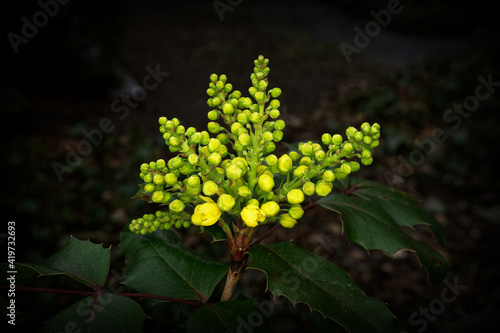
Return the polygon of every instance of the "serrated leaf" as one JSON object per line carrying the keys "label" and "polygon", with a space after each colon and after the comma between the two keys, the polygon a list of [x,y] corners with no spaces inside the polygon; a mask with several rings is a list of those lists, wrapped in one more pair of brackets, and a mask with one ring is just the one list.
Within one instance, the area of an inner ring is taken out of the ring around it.
{"label": "serrated leaf", "polygon": [[89,241],[84,241],[71,237],[62,249],[40,263],[19,263],[16,265],[23,265],[35,270],[40,276],[65,274],[90,287],[96,290],[101,288],[104,284],[109,271],[110,257],[110,248],[103,248],[101,245],[92,243]]}
{"label": "serrated leaf", "polygon": [[143,323],[146,318],[146,315],[138,304],[134,301],[126,297],[119,295],[106,293],[100,294],[87,297],[75,303],[47,321],[42,329],[41,333],[50,332],[69,332],[112,333],[116,332],[131,333],[142,332]]}
{"label": "serrated leaf", "polygon": [[121,245],[126,260],[125,277],[125,283],[139,292],[160,295],[179,299],[204,301],[208,299],[215,287],[228,271],[229,264],[212,261],[191,250],[186,248],[181,244],[177,235],[172,230],[161,230],[145,235],[138,235],[127,230],[121,232]]}
{"label": "serrated leaf", "polygon": [[[229,333],[250,332],[267,332],[261,322],[255,322],[255,317],[262,319],[269,313],[262,313],[255,305],[255,301],[249,300],[240,300],[238,301],[232,301],[207,304],[197,309],[182,326],[179,331],[182,332],[192,332],[197,333],[201,332],[208,333],[216,333],[225,332]],[[251,318],[251,322],[247,319]],[[254,316],[250,318],[253,313]]]}
{"label": "serrated leaf", "polygon": [[378,182],[364,180],[356,178],[349,178],[349,186],[355,186],[351,194],[358,197],[369,200],[374,200],[392,216],[397,223],[401,226],[413,227],[418,224],[424,224],[428,225],[439,243],[444,246],[445,245],[446,237],[444,228],[434,216],[420,206],[417,198],[407,192],[396,190]]}
{"label": "serrated leaf", "polygon": [[365,295],[355,284],[346,272],[331,262],[323,258],[297,247],[290,242],[276,244],[254,245],[250,250],[251,258],[250,267],[264,271],[267,276],[268,289],[276,296],[281,295],[285,296],[295,303],[302,302],[307,304],[312,309],[335,321],[349,332],[388,332],[392,330],[393,315],[383,302]]}
{"label": "serrated leaf", "polygon": [[415,252],[420,262],[428,272],[430,279],[434,282],[438,282],[445,278],[449,265],[446,259],[436,251],[420,243],[408,235],[394,219],[392,215],[375,200],[368,200],[342,194],[331,194],[320,199],[317,204],[329,210],[337,212],[341,215],[343,230],[347,235],[350,241],[359,244],[368,251],[375,249],[383,250],[391,254],[393,254],[399,250],[409,250]]}

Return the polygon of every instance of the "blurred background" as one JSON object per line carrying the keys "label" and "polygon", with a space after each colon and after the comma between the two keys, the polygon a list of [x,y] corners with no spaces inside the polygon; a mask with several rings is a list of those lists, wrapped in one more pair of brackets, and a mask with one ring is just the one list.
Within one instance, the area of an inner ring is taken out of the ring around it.
{"label": "blurred background", "polygon": [[[348,126],[358,126],[364,121],[381,123],[383,139],[375,154],[373,166],[362,168],[358,175],[416,194],[447,230],[448,246],[440,250],[452,263],[448,280],[456,279],[468,288],[429,324],[429,331],[439,329],[445,321],[460,320],[499,304],[499,253],[500,209],[496,151],[500,137],[498,118],[500,107],[500,83],[479,91],[490,94],[466,113],[448,113],[448,109],[474,99],[480,79],[500,82],[498,25],[495,12],[488,1],[319,1],[193,1],[181,2],[124,0],[72,2],[40,1],[8,2],[2,11],[4,57],[0,93],[0,104],[3,120],[4,189],[2,193],[2,221],[16,221],[16,261],[37,263],[63,247],[70,235],[112,247],[112,269],[122,275],[123,257],[119,247],[119,231],[133,219],[155,210],[150,204],[131,199],[139,187],[139,164],[170,156],[158,129],[157,117],[178,117],[184,125],[205,129],[207,118],[206,91],[211,73],[226,74],[235,89],[247,92],[254,60],[260,53],[270,59],[270,87],[281,87],[281,111],[287,125],[283,142],[318,139],[322,133],[343,133]],[[346,270],[366,294],[385,301],[396,316],[404,320],[439,297],[445,285],[430,285],[414,256],[404,252],[394,257],[376,251],[368,254],[357,245],[350,245],[338,219],[319,209],[308,212],[295,228],[274,235],[273,242],[293,239],[296,244],[313,252],[320,243],[328,258]],[[80,298],[71,296],[18,292],[19,324],[35,330],[38,324]],[[303,331],[311,315],[305,306],[286,303],[269,320],[268,327],[281,332]],[[173,328],[164,313],[172,310],[168,304],[146,304],[146,331],[163,331]],[[265,297],[265,277],[253,271],[241,279],[240,292],[247,297]],[[66,278],[45,278],[23,282],[18,285],[82,289]],[[206,253],[209,239],[192,230],[181,230],[185,245]],[[371,24],[391,2],[397,10],[378,30]],[[434,247],[426,227],[417,228],[415,237]],[[436,131],[446,134],[444,141],[435,139]],[[368,38],[356,35],[370,27]],[[225,249],[215,247],[214,257]]]}

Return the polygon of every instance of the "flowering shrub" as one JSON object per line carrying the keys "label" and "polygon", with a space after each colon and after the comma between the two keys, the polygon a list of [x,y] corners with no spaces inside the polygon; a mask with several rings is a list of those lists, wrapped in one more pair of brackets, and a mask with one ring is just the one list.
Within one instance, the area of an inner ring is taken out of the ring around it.
{"label": "flowering shrub", "polygon": [[[234,88],[225,75],[212,74],[207,92],[209,108],[207,130],[186,127],[176,118],[160,117],[159,130],[173,157],[144,163],[140,167],[140,176],[144,182],[134,197],[158,205],[158,211],[133,220],[121,233],[121,247],[126,261],[124,284],[137,293],[110,292],[104,288],[109,270],[109,252],[101,246],[72,238],[65,248],[40,264],[23,264],[41,275],[65,274],[94,290],[88,292],[87,297],[47,322],[45,331],[64,330],[68,321],[85,331],[136,332],[142,329],[146,314],[131,298],[150,298],[191,306],[190,312],[176,323],[176,328],[185,331],[238,332],[264,328],[265,321],[246,320],[256,313],[270,317],[275,303],[271,302],[264,312],[252,299],[233,300],[233,293],[242,274],[249,269],[258,269],[266,273],[268,290],[275,296],[285,296],[294,303],[304,302],[321,317],[312,314],[310,327],[325,327],[325,331],[370,332],[392,332],[395,328],[394,316],[383,302],[365,295],[354,283],[346,272],[330,261],[300,248],[291,243],[263,244],[266,237],[279,228],[292,228],[302,221],[307,210],[318,207],[340,214],[344,231],[352,242],[358,243],[368,251],[379,250],[392,254],[400,250],[408,250],[416,254],[433,282],[443,280],[449,264],[438,252],[420,243],[408,235],[403,228],[422,223],[427,224],[440,244],[444,245],[444,230],[432,215],[419,207],[414,197],[381,184],[352,177],[360,168],[373,163],[372,151],[378,146],[381,133],[379,124],[362,123],[359,128],[348,127],[344,133],[324,133],[320,142],[302,142],[286,153],[276,155],[276,144],[282,140],[285,123],[279,115],[281,89],[269,86],[269,60],[260,55],[255,61],[248,98]],[[232,259],[228,263],[213,261],[182,245],[172,228],[196,228],[213,236],[214,241],[225,241]],[[214,295],[214,291],[226,275],[226,280],[221,295]],[[75,316],[75,308],[82,310],[83,316]]]}

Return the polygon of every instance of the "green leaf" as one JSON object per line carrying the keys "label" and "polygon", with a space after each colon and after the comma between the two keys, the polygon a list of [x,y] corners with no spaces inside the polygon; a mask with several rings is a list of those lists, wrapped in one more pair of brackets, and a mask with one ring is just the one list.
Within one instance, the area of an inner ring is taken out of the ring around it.
{"label": "green leaf", "polygon": [[139,189],[137,193],[133,196],[131,198],[145,201],[152,202],[151,196],[146,192],[145,193],[144,188],[145,184],[141,184]]}
{"label": "green leaf", "polygon": [[177,235],[172,230],[161,230],[145,235],[138,235],[125,229],[121,234],[121,246],[126,258],[125,283],[139,292],[159,295],[181,299],[206,301],[212,293],[215,287],[228,271],[229,264],[212,261],[191,250],[186,248],[181,244]]}
{"label": "green leaf", "polygon": [[206,227],[200,227],[201,231],[201,232],[205,232],[212,236],[213,238],[212,242],[225,241],[227,240],[227,236],[220,226],[216,225],[214,225]]}
{"label": "green leaf", "polygon": [[181,332],[210,333],[229,332],[227,333],[252,332],[262,332],[267,331],[262,324],[265,317],[271,315],[265,311],[269,309],[260,309],[256,307],[257,302],[250,300],[240,300],[238,301],[232,301],[207,304],[197,309],[181,327]]}
{"label": "green leaf", "polygon": [[100,245],[91,243],[90,241],[84,241],[71,237],[63,248],[47,259],[39,263],[19,263],[16,265],[22,265],[33,269],[41,276],[65,274],[90,287],[96,290],[101,289],[105,282],[108,274],[110,261],[110,248],[104,248]]}
{"label": "green leaf", "polygon": [[383,302],[365,295],[355,284],[346,272],[331,262],[323,258],[297,247],[290,242],[276,244],[254,245],[250,250],[251,258],[250,267],[264,271],[267,275],[268,288],[275,296],[284,295],[294,303],[301,302],[305,303],[312,309],[335,321],[349,332],[392,332],[393,315]]}
{"label": "green leaf", "polygon": [[126,297],[114,294],[104,293],[96,293],[96,296],[89,296],[75,303],[58,314],[46,322],[41,332],[96,332],[103,333],[107,332],[112,333],[116,332],[131,333],[142,332],[143,325],[146,315],[138,304],[132,300]]}
{"label": "green leaf", "polygon": [[409,250],[415,252],[420,262],[428,272],[430,279],[434,282],[438,282],[445,278],[449,265],[444,257],[436,251],[420,243],[408,235],[395,220],[393,216],[380,204],[380,200],[372,200],[339,194],[331,194],[320,199],[317,204],[329,210],[334,211],[340,214],[343,222],[343,231],[347,234],[350,241],[361,245],[368,251],[375,249],[383,250],[391,254],[393,254],[399,250]]}
{"label": "green leaf", "polygon": [[428,225],[439,243],[443,246],[445,245],[446,237],[444,228],[440,222],[430,213],[419,206],[418,199],[411,194],[388,187],[378,182],[364,180],[357,178],[349,178],[349,185],[354,187],[352,195],[369,200],[375,201],[390,214],[397,223],[401,226],[413,227],[418,224],[424,224]]}

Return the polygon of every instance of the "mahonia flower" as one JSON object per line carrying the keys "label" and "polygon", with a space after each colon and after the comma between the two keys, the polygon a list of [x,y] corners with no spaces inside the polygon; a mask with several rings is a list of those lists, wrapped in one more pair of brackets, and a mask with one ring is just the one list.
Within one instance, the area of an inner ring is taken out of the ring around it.
{"label": "mahonia flower", "polygon": [[291,217],[287,214],[282,214],[280,217],[280,221],[279,221],[282,226],[286,228],[292,228],[297,222],[296,220]]}
{"label": "mahonia flower", "polygon": [[189,227],[191,223],[200,226],[209,226],[219,222],[229,238],[231,231],[228,221],[220,220],[223,211],[251,229],[262,223],[272,223],[278,221],[284,228],[292,228],[304,214],[303,202],[310,196],[326,196],[332,192],[334,181],[344,179],[360,169],[360,165],[370,165],[373,161],[372,150],[379,145],[380,124],[363,123],[358,129],[352,126],[346,129],[345,134],[323,133],[320,143],[311,141],[298,143],[297,148],[279,156],[275,155],[276,144],[282,140],[285,123],[279,115],[281,89],[269,86],[269,60],[260,55],[254,62],[253,72],[250,76],[252,86],[248,90],[250,96],[246,97],[229,83],[226,75],[210,74],[207,105],[212,109],[207,114],[208,120],[206,130],[200,131],[193,127],[184,127],[177,118],[159,117],[160,132],[171,153],[177,154],[168,160],[161,159],[140,165],[140,177],[144,181],[138,197],[149,197],[152,202],[161,206],[168,205],[168,210],[150,214],[132,221],[129,230],[141,234],[172,227]]}
{"label": "mahonia flower", "polygon": [[251,227],[255,227],[257,226],[259,222],[263,222],[266,218],[266,213],[262,210],[257,205],[253,204],[250,204],[243,208],[241,212],[241,217],[247,226]]}
{"label": "mahonia flower", "polygon": [[192,224],[203,226],[210,226],[216,223],[219,219],[221,215],[221,211],[216,203],[212,199],[199,195],[206,203],[197,205],[195,208],[194,213],[191,217]]}

